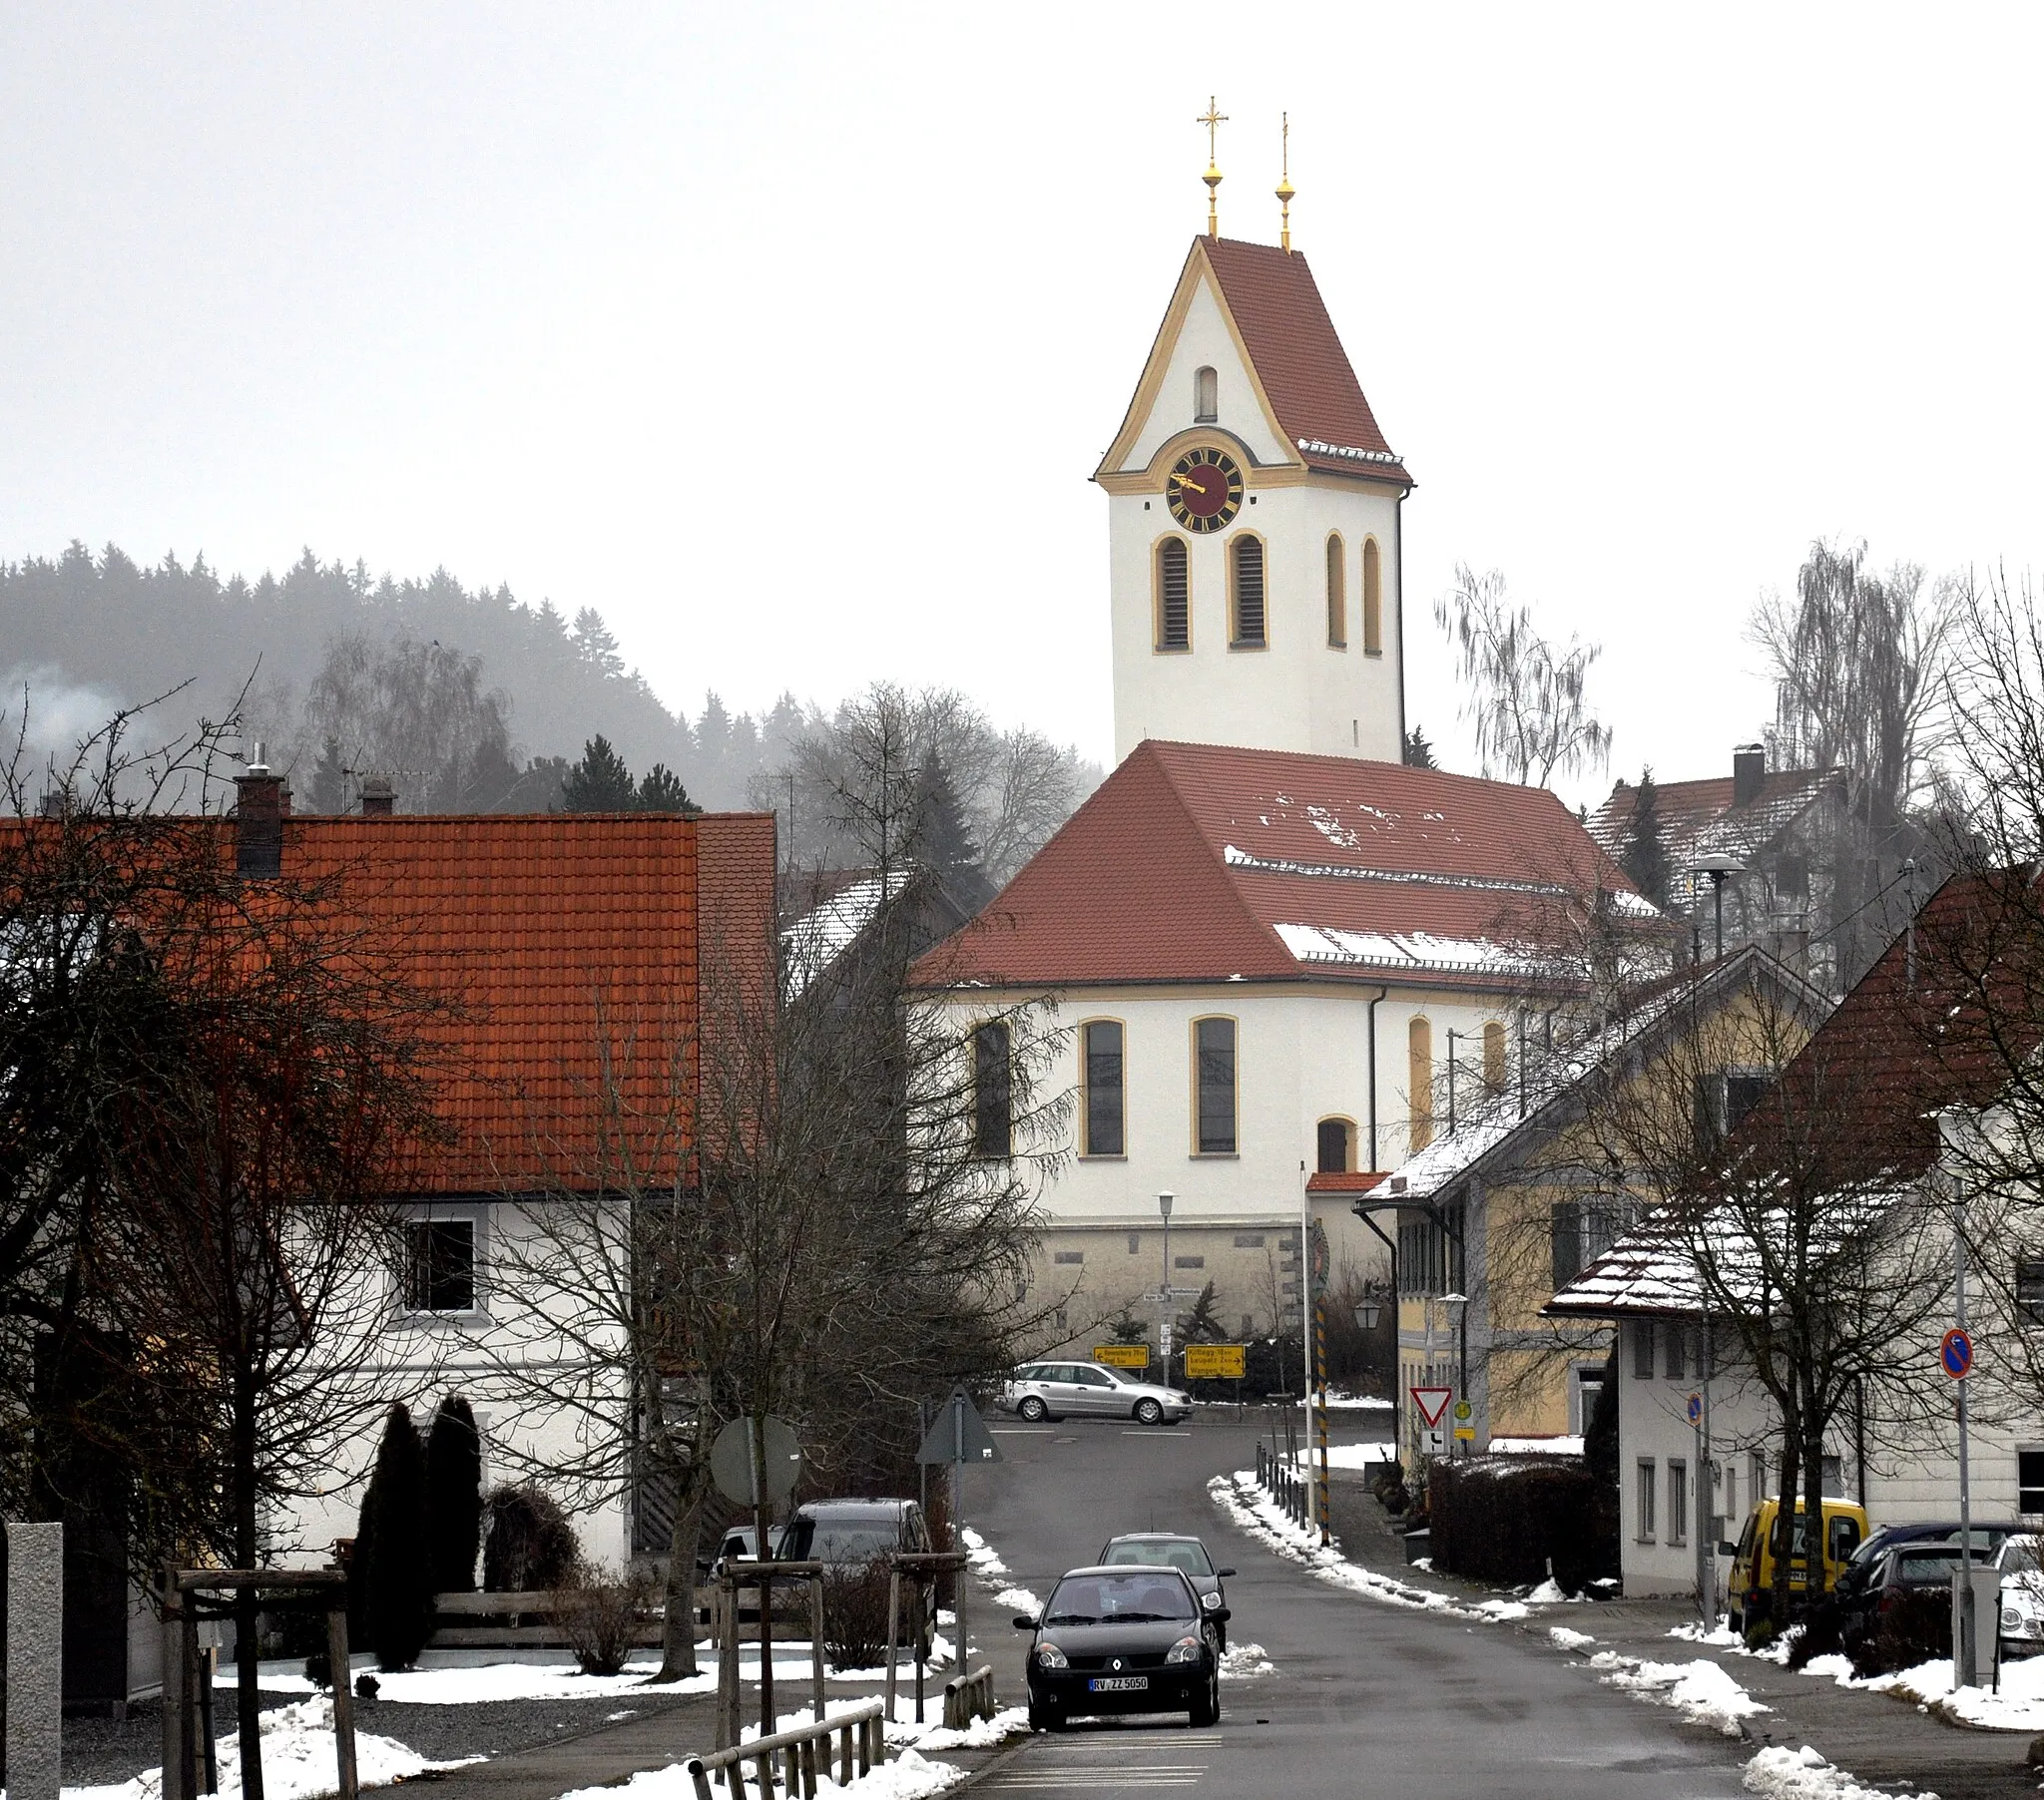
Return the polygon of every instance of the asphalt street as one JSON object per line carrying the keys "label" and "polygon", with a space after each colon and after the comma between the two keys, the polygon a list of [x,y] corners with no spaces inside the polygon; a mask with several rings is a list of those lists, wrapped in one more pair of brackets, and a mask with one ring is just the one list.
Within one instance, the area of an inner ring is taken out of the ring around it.
{"label": "asphalt street", "polygon": [[[1740,1795],[1746,1747],[1602,1685],[1587,1670],[1513,1629],[1426,1616],[1338,1590],[1238,1534],[1207,1497],[1208,1478],[1253,1465],[1257,1420],[1204,1412],[1185,1428],[1146,1430],[1116,1421],[1076,1421],[1035,1429],[995,1420],[1005,1463],[967,1471],[965,1517],[1040,1601],[1063,1570],[1093,1561],[1107,1537],[1130,1530],[1184,1530],[1203,1536],[1219,1564],[1232,1567],[1230,1642],[1263,1644],[1277,1672],[1224,1685],[1220,1726],[1195,1733],[1183,1714],[1093,1724],[1037,1736],[982,1777],[980,1789],[1004,1794],[1113,1796],[1173,1788],[1225,1800],[1238,1796],[1333,1794],[1390,1800],[1467,1800],[1471,1795],[1543,1800]],[[1025,1640],[988,1594],[974,1593],[976,1658],[992,1662],[1003,1704],[1023,1698]],[[1381,1434],[1366,1423],[1337,1433],[1337,1441]]]}

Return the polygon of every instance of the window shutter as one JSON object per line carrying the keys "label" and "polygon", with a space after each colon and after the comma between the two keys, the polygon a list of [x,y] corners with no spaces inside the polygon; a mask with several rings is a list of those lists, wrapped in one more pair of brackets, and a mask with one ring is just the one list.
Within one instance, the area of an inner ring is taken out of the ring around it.
{"label": "window shutter", "polygon": [[1164,650],[1182,650],[1190,648],[1188,550],[1185,541],[1176,537],[1163,540],[1158,549],[1158,583],[1159,595],[1158,648]]}
{"label": "window shutter", "polygon": [[1235,643],[1247,646],[1263,646],[1266,642],[1266,620],[1264,546],[1259,539],[1247,535],[1237,539],[1232,547],[1235,597]]}

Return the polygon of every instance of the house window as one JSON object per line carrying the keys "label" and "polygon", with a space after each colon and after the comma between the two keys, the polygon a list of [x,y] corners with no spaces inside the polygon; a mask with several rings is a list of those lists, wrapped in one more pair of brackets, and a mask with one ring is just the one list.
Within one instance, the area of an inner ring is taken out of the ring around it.
{"label": "house window", "polygon": [[2031,1323],[2044,1323],[2044,1260],[2018,1258],[2014,1267],[2014,1285],[2017,1310],[2022,1320]]}
{"label": "house window", "polygon": [[1579,1368],[1576,1372],[1576,1408],[1570,1429],[1579,1434],[1587,1434],[1604,1387],[1603,1366],[1599,1364]]}
{"label": "house window", "polygon": [[1234,646],[1260,649],[1267,645],[1265,548],[1261,539],[1246,533],[1234,539],[1230,546],[1230,580]]}
{"label": "house window", "polygon": [[1366,655],[1378,656],[1382,655],[1380,554],[1374,537],[1365,539],[1362,550],[1362,621],[1363,649]]}
{"label": "house window", "polygon": [[1266,1237],[1264,1233],[1237,1233],[1234,1238],[1234,1247],[1240,1249],[1261,1249],[1266,1247]]}
{"label": "house window", "polygon": [[1725,1128],[1728,1133],[1736,1131],[1765,1096],[1770,1080],[1764,1075],[1752,1073],[1731,1073],[1726,1076]]}
{"label": "house window", "polygon": [[1643,1543],[1654,1542],[1656,1534],[1657,1506],[1656,1486],[1657,1466],[1652,1460],[1640,1459],[1636,1471],[1636,1538]]}
{"label": "house window", "polygon": [[475,1309],[474,1221],[467,1219],[424,1219],[407,1221],[404,1289],[406,1310],[423,1313],[461,1313]]}
{"label": "house window", "polygon": [[2018,1511],[2025,1515],[2044,1515],[2044,1449],[2019,1449],[2017,1453],[2018,1477]]}
{"label": "house window", "polygon": [[1085,1257],[1083,1250],[1063,1250],[1054,1252],[1053,1260],[1055,1264],[1066,1265],[1080,1265],[1084,1263]]}
{"label": "house window", "polygon": [[1236,1021],[1226,1018],[1208,1018],[1195,1022],[1197,1152],[1201,1154],[1232,1154],[1237,1151],[1237,1044]]}
{"label": "house window", "polygon": [[1633,1372],[1636,1379],[1652,1379],[1655,1374],[1655,1324],[1653,1320],[1642,1319],[1633,1322],[1630,1328],[1634,1351]]}
{"label": "house window", "polygon": [[1678,1546],[1686,1543],[1689,1506],[1688,1471],[1686,1463],[1679,1460],[1671,1460],[1668,1465],[1668,1519],[1667,1540],[1670,1545]]}
{"label": "house window", "polygon": [[1316,1168],[1318,1172],[1348,1172],[1354,1169],[1355,1128],[1352,1121],[1341,1118],[1329,1118],[1318,1122],[1316,1133]]}
{"label": "house window", "polygon": [[1735,1131],[1765,1096],[1771,1081],[1767,1074],[1750,1072],[1716,1072],[1695,1078],[1695,1130],[1698,1147],[1708,1154]]}
{"label": "house window", "polygon": [[1013,1083],[1010,1028],[1003,1022],[989,1021],[977,1027],[972,1034],[974,1151],[982,1157],[1008,1157],[1012,1152],[1012,1116]]}
{"label": "house window", "polygon": [[1203,1254],[1178,1256],[1174,1258],[1174,1267],[1180,1269],[1203,1269],[1206,1265],[1206,1260]]}
{"label": "house window", "polygon": [[1216,368],[1204,365],[1195,371],[1195,423],[1215,423],[1218,419],[1218,380]]}
{"label": "house window", "polygon": [[1665,1366],[1666,1377],[1671,1381],[1681,1381],[1687,1379],[1687,1329],[1680,1324],[1670,1323],[1666,1333]]}
{"label": "house window", "polygon": [[1155,551],[1155,586],[1156,648],[1160,651],[1184,651],[1190,648],[1189,570],[1188,547],[1184,539],[1168,536],[1160,541]]}
{"label": "house window", "polygon": [[1423,1018],[1413,1018],[1408,1025],[1408,1080],[1409,1149],[1415,1152],[1430,1143],[1433,1133],[1431,1022]]}
{"label": "house window", "polygon": [[1555,1203],[1551,1209],[1552,1287],[1557,1292],[1574,1280],[1583,1268],[1581,1226],[1581,1208],[1579,1202],[1569,1200]]}
{"label": "house window", "polygon": [[1489,1093],[1496,1094],[1503,1092],[1506,1079],[1506,1038],[1504,1025],[1493,1020],[1482,1028],[1482,1065],[1484,1086]]}
{"label": "house window", "polygon": [[1085,1153],[1090,1156],[1122,1156],[1125,1152],[1124,1076],[1124,1028],[1118,1021],[1093,1021],[1082,1028],[1084,1066]]}
{"label": "house window", "polygon": [[1339,534],[1330,534],[1326,541],[1326,590],[1327,642],[1330,647],[1342,649],[1346,647],[1345,574],[1345,547]]}
{"label": "house window", "polygon": [[1140,1250],[1140,1232],[1130,1232],[1127,1236],[1127,1250],[1130,1255],[1138,1254]]}

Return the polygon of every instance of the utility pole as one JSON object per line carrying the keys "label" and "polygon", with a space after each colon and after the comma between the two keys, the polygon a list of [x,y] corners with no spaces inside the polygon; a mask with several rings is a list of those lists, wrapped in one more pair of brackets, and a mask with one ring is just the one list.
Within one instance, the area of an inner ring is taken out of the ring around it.
{"label": "utility pole", "polygon": [[[1957,1417],[1961,1586],[1954,1642],[1954,1680],[1956,1688],[1978,1686],[1978,1636],[1972,1570],[1970,1515],[1968,1381],[1963,1373],[1955,1376]],[[1954,1273],[1954,1325],[1959,1334],[1967,1330],[1966,1287],[1965,1189],[1954,1154],[1964,1119],[1958,1109],[1945,1109],[1938,1114],[1941,1143],[1945,1151],[1951,1187]],[[1947,1356],[1947,1372],[1953,1368]]]}
{"label": "utility pole", "polygon": [[1170,1368],[1173,1349],[1173,1323],[1172,1266],[1170,1248],[1171,1221],[1174,1204],[1174,1194],[1166,1190],[1158,1195],[1163,1227],[1163,1267],[1159,1290],[1160,1306],[1160,1356],[1162,1364],[1162,1380],[1166,1386],[1170,1386]]}

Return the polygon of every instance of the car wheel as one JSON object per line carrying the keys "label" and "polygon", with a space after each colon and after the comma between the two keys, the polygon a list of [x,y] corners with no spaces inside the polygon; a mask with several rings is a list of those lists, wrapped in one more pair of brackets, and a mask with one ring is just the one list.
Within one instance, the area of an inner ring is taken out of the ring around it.
{"label": "car wheel", "polygon": [[1195,1701],[1190,1710],[1190,1723],[1193,1728],[1200,1729],[1212,1727],[1218,1722],[1219,1710],[1218,1677],[1213,1677],[1205,1690]]}
{"label": "car wheel", "polygon": [[1224,1653],[1227,1648],[1227,1626],[1225,1622],[1217,1622],[1215,1628],[1218,1648]]}
{"label": "car wheel", "polygon": [[1017,1409],[1020,1417],[1028,1423],[1035,1424],[1043,1422],[1048,1416],[1048,1409],[1041,1397],[1031,1396],[1022,1400]]}
{"label": "car wheel", "polygon": [[1134,1410],[1134,1416],[1137,1421],[1146,1426],[1156,1426],[1162,1422],[1163,1412],[1161,1404],[1153,1398],[1146,1398],[1138,1402]]}
{"label": "car wheel", "polygon": [[1038,1705],[1032,1702],[1028,1710],[1028,1722],[1031,1731],[1055,1731],[1058,1727],[1058,1716],[1054,1709]]}

